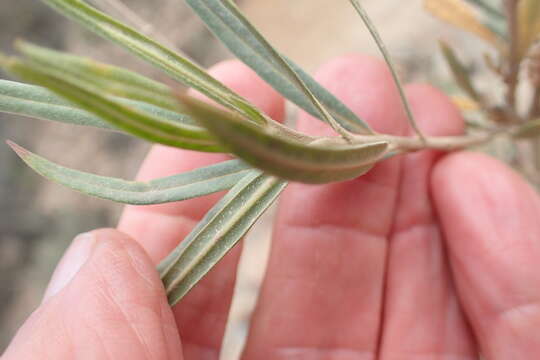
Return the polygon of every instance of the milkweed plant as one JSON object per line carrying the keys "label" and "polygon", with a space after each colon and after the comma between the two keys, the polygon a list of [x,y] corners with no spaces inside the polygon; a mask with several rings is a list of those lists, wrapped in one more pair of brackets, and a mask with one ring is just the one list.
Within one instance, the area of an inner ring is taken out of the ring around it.
{"label": "milkweed plant", "polygon": [[[136,182],[95,175],[63,167],[10,142],[10,146],[29,166],[42,176],[85,194],[126,204],[143,205],[182,201],[221,191],[229,190],[181,243],[158,267],[170,304],[174,305],[239,241],[284,190],[288,181],[321,184],[353,179],[366,173],[377,163],[387,158],[425,149],[450,151],[487,144],[499,138],[534,146],[540,129],[540,0],[502,0],[499,7],[486,0],[425,0],[425,8],[436,17],[481,39],[492,49],[484,58],[484,66],[505,85],[505,96],[495,100],[478,90],[469,68],[451,45],[441,41],[441,51],[460,91],[454,98],[464,111],[465,118],[472,110],[475,115],[464,136],[428,137],[417,126],[388,51],[359,0],[350,0],[352,11],[356,11],[378,46],[392,73],[410,123],[415,132],[413,136],[403,137],[378,133],[292,61],[276,50],[246,18],[232,0],[184,0],[232,53],[251,68],[265,81],[294,104],[332,127],[338,137],[313,137],[276,122],[251,103],[214,78],[185,56],[153,40],[148,36],[116,20],[81,0],[41,0],[46,4],[87,29],[120,46],[162,71],[174,80],[205,95],[213,102],[204,102],[178,90],[129,70],[19,41],[15,45],[21,56],[14,57],[0,56],[0,67],[25,83],[0,79],[0,111],[37,118],[125,133],[155,143],[194,151],[226,153],[235,157],[231,160],[168,177],[146,182]],[[527,109],[521,107],[521,84],[531,89]]]}

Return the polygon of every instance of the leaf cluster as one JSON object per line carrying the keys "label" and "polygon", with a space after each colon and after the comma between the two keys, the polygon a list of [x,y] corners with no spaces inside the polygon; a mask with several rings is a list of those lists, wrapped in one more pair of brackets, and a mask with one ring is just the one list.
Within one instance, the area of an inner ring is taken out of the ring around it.
{"label": "leaf cluster", "polygon": [[[118,45],[162,71],[179,85],[174,88],[126,69],[19,41],[15,45],[21,55],[17,57],[0,56],[0,67],[28,83],[0,80],[0,111],[41,119],[120,132],[155,143],[190,150],[231,154],[236,159],[150,182],[136,182],[95,175],[63,167],[10,142],[12,147],[27,164],[44,177],[89,195],[128,204],[143,205],[180,201],[226,190],[226,194],[159,267],[171,304],[176,303],[238,242],[291,181],[318,184],[353,179],[369,171],[378,161],[403,153],[429,148],[451,150],[482,143],[501,135],[520,138],[540,133],[538,121],[521,121],[510,96],[504,108],[508,115],[500,127],[485,129],[481,132],[448,138],[428,138],[417,126],[389,54],[377,30],[358,0],[349,0],[378,45],[391,70],[411,124],[416,133],[415,137],[396,137],[374,132],[365,122],[297,65],[277,51],[249,21],[231,0],[187,0],[185,1],[229,50],[287,99],[334,129],[337,137],[312,137],[276,122],[250,102],[227,87],[185,56],[161,44],[80,0],[41,0],[46,4],[87,29]],[[492,66],[508,83],[509,91],[516,91],[515,67],[526,57],[539,28],[540,9],[535,1],[523,0],[513,14],[504,14],[484,1],[426,0],[427,9],[444,20],[475,34],[493,46],[499,54],[499,63]],[[459,86],[491,119],[494,108],[476,88],[468,70],[449,45],[443,44],[442,49]],[[194,89],[206,97],[205,102],[179,90],[180,85]],[[521,26],[508,31],[511,16],[519,17]]]}

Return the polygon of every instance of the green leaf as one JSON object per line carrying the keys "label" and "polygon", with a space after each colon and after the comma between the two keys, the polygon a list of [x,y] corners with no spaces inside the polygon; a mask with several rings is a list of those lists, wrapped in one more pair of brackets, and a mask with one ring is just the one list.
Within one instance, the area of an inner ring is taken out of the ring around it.
{"label": "green leaf", "polygon": [[110,65],[94,61],[88,58],[73,55],[41,47],[22,41],[17,41],[16,46],[21,53],[27,56],[30,60],[50,69],[55,69],[77,77],[103,91],[103,93],[125,98],[141,101],[174,111],[178,111],[178,103],[175,98],[172,91],[168,86],[125,69]]}
{"label": "green leaf", "polygon": [[505,17],[503,13],[485,0],[465,0],[468,2],[476,6],[485,12],[485,14],[498,20],[504,20],[505,22]]}
{"label": "green leaf", "polygon": [[184,114],[179,113],[176,111],[172,111],[150,104],[140,101],[132,100],[123,98],[115,97],[110,97],[120,103],[131,107],[154,116],[166,119],[171,121],[176,122],[182,125],[186,125],[200,129],[200,126],[192,119],[188,116]]}
{"label": "green leaf", "polygon": [[105,96],[97,89],[65,74],[45,69],[40,66],[15,59],[1,61],[6,69],[28,81],[44,86],[77,105],[81,108],[96,115],[114,126],[134,135],[150,141],[176,147],[211,152],[222,152],[223,150],[216,142],[204,129],[168,120],[146,112],[135,109],[113,98]]}
{"label": "green leaf", "polygon": [[441,40],[439,43],[443,55],[453,75],[456,82],[461,89],[469,96],[474,100],[481,103],[481,97],[474,86],[471,79],[469,72],[467,68],[460,60],[457,56],[452,48],[445,42]]}
{"label": "green leaf", "polygon": [[508,40],[508,28],[506,16],[498,9],[491,4],[484,0],[464,0],[474,6],[482,13],[483,21],[486,26],[496,34],[503,39]]}
{"label": "green leaf", "polygon": [[427,11],[440,20],[475,35],[494,47],[503,54],[507,52],[504,35],[502,37],[496,32],[494,32],[494,26],[487,26],[485,19],[481,19],[478,12],[474,7],[470,5],[464,0],[424,0],[424,6]]}
{"label": "green leaf", "polygon": [[390,55],[378,31],[372,22],[369,16],[358,0],[349,0],[361,18],[371,35],[384,58],[389,68],[397,88],[405,110],[410,124],[418,136],[423,139],[425,138],[418,126],[402,85],[396,70],[396,68]]}
{"label": "green leaf", "polygon": [[178,97],[190,117],[199,122],[205,127],[233,153],[248,163],[266,172],[288,180],[298,181],[308,183],[325,183],[352,179],[368,171],[385,153],[388,147],[388,143],[383,141],[369,141],[370,136],[366,136],[368,143],[356,144],[348,144],[339,138],[322,138],[310,143],[306,143],[293,137],[278,133],[272,128],[263,128],[244,121],[234,114],[222,111],[208,104],[189,96]]}
{"label": "green leaf", "polygon": [[342,103],[297,66],[290,61],[282,57],[248,21],[241,13],[232,1],[214,0],[185,0],[206,24],[209,28],[235,55],[255,71],[276,90],[311,114],[332,124],[334,120],[341,126],[350,131],[360,133],[372,133],[368,125],[360,119]]}
{"label": "green leaf", "polygon": [[[74,125],[88,126],[117,131],[120,130],[94,115],[73,105],[73,104],[43,87],[0,79],[0,112],[22,115],[34,118],[64,123]],[[117,101],[156,116],[164,118],[168,120],[192,126],[198,126],[195,122],[187,116],[139,101],[135,101],[114,97]]]}
{"label": "green leaf", "polygon": [[40,119],[54,121],[71,124],[96,127],[106,129],[112,129],[111,125],[95,116],[74,106],[70,103],[46,89],[38,86],[29,85],[0,79],[0,112],[22,115]]}
{"label": "green leaf", "polygon": [[238,160],[232,160],[180,174],[147,182],[137,182],[95,175],[63,167],[33,153],[11,142],[7,142],[14,151],[34,170],[46,178],[88,195],[121,203],[136,205],[144,205],[164,203],[185,200],[202,196],[230,188],[243,178],[250,170],[249,166]]}
{"label": "green leaf", "polygon": [[202,68],[175,52],[163,46],[101,12],[80,0],[42,0],[47,4],[66,16],[76,21],[88,29],[105,38],[112,41],[164,71],[172,77],[182,83],[199,91],[213,100],[234,111],[243,114],[249,119],[257,123],[265,124],[268,120],[256,107],[205,72]]}
{"label": "green leaf", "polygon": [[286,182],[282,181],[270,176],[262,174],[257,171],[251,171],[220,200],[206,215],[193,230],[180,244],[158,267],[171,305],[178,303],[187,292],[231,249],[243,237],[256,221],[273,202],[286,186]]}

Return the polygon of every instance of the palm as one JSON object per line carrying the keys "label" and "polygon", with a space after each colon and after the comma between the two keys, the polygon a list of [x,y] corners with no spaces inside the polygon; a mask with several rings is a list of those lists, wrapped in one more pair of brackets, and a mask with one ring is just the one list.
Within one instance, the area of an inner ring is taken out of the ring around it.
{"label": "palm", "polygon": [[[484,172],[504,171],[494,161],[472,154],[456,155],[433,170],[440,154],[423,152],[385,162],[365,176],[353,181],[323,186],[290,185],[281,200],[270,261],[258,306],[254,315],[245,353],[245,359],[373,359],[379,353],[383,359],[474,359],[478,353],[477,340],[490,359],[520,359],[535,358],[534,339],[516,335],[531,334],[540,322],[540,306],[531,302],[535,292],[526,287],[527,283],[540,283],[540,275],[533,271],[535,258],[540,259],[540,248],[531,241],[540,234],[540,227],[533,220],[540,212],[540,203],[530,189],[520,184],[497,184],[501,190],[498,201],[522,201],[523,213],[509,219],[489,206],[492,200],[480,185]],[[391,79],[381,63],[362,57],[350,57],[335,61],[320,73],[319,80],[381,133],[407,134],[407,122]],[[230,304],[239,252],[236,248],[174,309],[183,342],[185,359],[217,358]],[[137,238],[156,262],[175,246],[214,202],[216,196],[200,200],[141,208],[127,208],[120,225],[121,229]],[[460,116],[444,96],[426,86],[409,87],[409,96],[417,118],[425,131],[434,135],[450,135],[463,131]],[[227,63],[214,70],[215,75],[276,119],[283,118],[283,102],[278,96],[246,69],[236,63]],[[220,160],[220,156],[161,148],[154,149],[142,168],[140,177],[144,179],[167,175]],[[301,114],[298,127],[305,132],[321,134],[329,129]],[[530,236],[524,246],[512,247],[512,239]],[[506,261],[508,252],[513,253],[513,260]],[[516,257],[521,263],[517,272]]]}

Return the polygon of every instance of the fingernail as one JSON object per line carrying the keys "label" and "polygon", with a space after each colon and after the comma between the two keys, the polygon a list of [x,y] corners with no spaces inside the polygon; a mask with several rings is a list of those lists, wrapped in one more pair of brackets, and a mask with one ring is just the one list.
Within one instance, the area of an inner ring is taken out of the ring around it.
{"label": "fingernail", "polygon": [[54,272],[44,296],[43,302],[44,301],[55,295],[65,287],[75,276],[90,257],[95,246],[96,241],[95,236],[91,233],[84,233],[77,236],[63,256]]}

